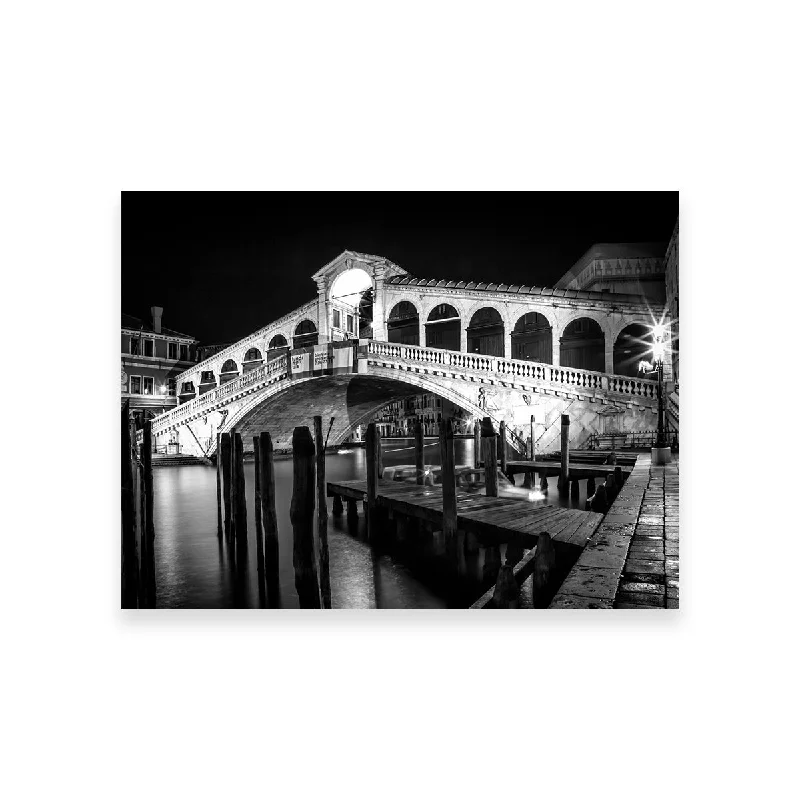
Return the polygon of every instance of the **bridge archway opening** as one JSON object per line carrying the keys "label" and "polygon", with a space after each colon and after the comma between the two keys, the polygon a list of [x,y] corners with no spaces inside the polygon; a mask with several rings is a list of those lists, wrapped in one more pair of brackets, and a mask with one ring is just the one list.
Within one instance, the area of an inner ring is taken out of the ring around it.
{"label": "bridge archway opening", "polygon": [[211,370],[201,371],[201,375],[199,387],[199,394],[201,395],[208,391],[212,390],[217,387],[215,373]]}
{"label": "bridge archway opening", "polygon": [[247,351],[244,357],[242,365],[242,372],[244,374],[262,365],[263,359],[261,352],[258,348],[253,347]]}
{"label": "bridge archway opening", "polygon": [[604,352],[605,348],[605,339],[602,329],[597,321],[586,317],[581,317],[569,323],[564,330],[560,342],[560,366],[600,372],[605,372]]}
{"label": "bridge archway opening", "polygon": [[511,335],[512,358],[522,360],[552,364],[552,327],[542,314],[535,312],[530,312],[521,316],[517,321]]}
{"label": "bridge archway opening", "polygon": [[401,301],[393,307],[387,320],[387,340],[392,343],[419,346],[419,317],[417,309],[410,301]]}
{"label": "bridge archway opening", "polygon": [[341,338],[372,338],[373,281],[370,275],[363,269],[355,267],[346,270],[338,275],[333,282],[328,294],[330,319],[329,324],[332,331],[340,334]]}
{"label": "bridge archway opening", "polygon": [[458,311],[450,304],[439,304],[429,314],[425,327],[426,347],[455,351],[459,351],[461,346],[461,321]]}
{"label": "bridge archway opening", "polygon": [[505,345],[504,338],[505,332],[502,317],[496,309],[489,307],[484,307],[474,312],[467,330],[467,349],[469,353],[475,353],[483,355],[505,357]]}
{"label": "bridge archway opening", "polygon": [[295,328],[293,339],[293,349],[309,346],[313,346],[318,344],[318,333],[316,325],[311,321],[306,319],[301,321]]}
{"label": "bridge archway opening", "polygon": [[641,323],[632,323],[624,328],[619,334],[614,344],[613,357],[614,374],[632,377],[640,376],[639,361],[644,360],[650,361],[652,357],[653,336],[651,328]]}
{"label": "bridge archway opening", "polygon": [[228,359],[223,364],[220,373],[220,385],[225,383],[238,377],[239,374],[237,365],[232,359]]}
{"label": "bridge archway opening", "polygon": [[268,344],[267,361],[269,362],[283,354],[283,349],[288,347],[288,343],[285,337],[281,334],[277,334],[271,338]]}

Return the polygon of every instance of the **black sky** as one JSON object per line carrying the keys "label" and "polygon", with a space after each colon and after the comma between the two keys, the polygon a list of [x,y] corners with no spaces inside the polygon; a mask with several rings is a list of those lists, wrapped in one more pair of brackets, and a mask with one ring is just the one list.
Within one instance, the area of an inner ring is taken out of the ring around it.
{"label": "black sky", "polygon": [[668,241],[678,216],[678,192],[568,193],[122,193],[122,311],[148,319],[150,305],[164,306],[163,325],[193,335],[206,343],[235,341],[317,296],[312,274],[345,249],[385,256],[416,276],[552,285],[594,242]]}

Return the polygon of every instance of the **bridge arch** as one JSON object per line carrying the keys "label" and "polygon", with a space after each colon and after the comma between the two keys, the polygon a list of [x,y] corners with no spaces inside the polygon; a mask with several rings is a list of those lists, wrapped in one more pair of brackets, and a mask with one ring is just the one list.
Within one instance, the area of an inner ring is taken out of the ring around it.
{"label": "bridge arch", "polygon": [[316,324],[307,318],[300,321],[295,328],[293,338],[293,348],[295,349],[308,346],[312,346],[318,344],[318,332]]}
{"label": "bridge arch", "polygon": [[588,315],[576,315],[562,327],[559,344],[560,366],[600,372],[605,372],[605,349],[606,333],[598,320]]}
{"label": "bridge arch", "polygon": [[613,348],[613,368],[614,374],[632,377],[639,377],[639,361],[644,360],[650,361],[652,357],[653,338],[651,326],[640,322],[627,324],[620,330],[615,338]]}
{"label": "bridge arch", "polygon": [[505,357],[505,334],[506,326],[503,313],[498,308],[491,304],[485,304],[474,310],[469,319],[467,330],[467,352],[484,355]]}
{"label": "bridge arch", "polygon": [[407,300],[403,300],[396,303],[392,308],[387,318],[387,341],[394,343],[419,346],[420,342],[419,333],[420,335],[419,313],[415,304]]}
{"label": "bridge arch", "polygon": [[553,328],[548,319],[540,313],[535,311],[528,311],[518,318],[511,334],[511,344],[512,350],[510,357],[514,359],[532,361],[543,363],[552,364],[553,334]]}

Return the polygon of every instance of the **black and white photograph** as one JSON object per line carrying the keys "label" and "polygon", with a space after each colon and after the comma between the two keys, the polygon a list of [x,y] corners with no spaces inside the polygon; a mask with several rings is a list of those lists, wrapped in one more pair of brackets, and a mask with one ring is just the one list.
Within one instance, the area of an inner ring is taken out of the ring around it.
{"label": "black and white photograph", "polygon": [[122,474],[121,604],[124,608],[517,609],[677,609],[679,605],[679,193],[433,193],[123,193],[122,206],[121,400]]}
{"label": "black and white photograph", "polygon": [[797,15],[792,4],[585,2],[406,0],[138,2],[36,0],[2,7],[3,121],[0,254],[5,365],[2,389],[2,796],[15,800],[492,800],[503,795],[563,800],[793,798],[797,714],[794,486],[797,184]]}

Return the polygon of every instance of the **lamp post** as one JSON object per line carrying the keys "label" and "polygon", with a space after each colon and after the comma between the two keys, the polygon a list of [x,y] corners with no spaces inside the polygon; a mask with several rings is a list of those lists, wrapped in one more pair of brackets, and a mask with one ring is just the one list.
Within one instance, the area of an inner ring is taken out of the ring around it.
{"label": "lamp post", "polygon": [[665,326],[657,323],[653,328],[653,366],[657,376],[658,421],[657,426],[657,435],[655,445],[651,450],[652,464],[663,464],[671,462],[671,452],[666,440],[664,425],[663,380],[663,371],[665,348]]}
{"label": "lamp post", "polygon": [[657,375],[658,420],[656,446],[658,448],[663,448],[667,446],[664,428],[663,380],[664,344],[664,325],[655,325],[653,331],[653,360]]}

